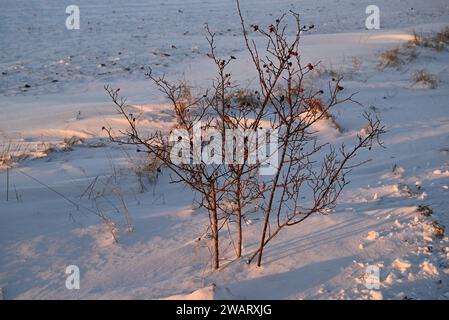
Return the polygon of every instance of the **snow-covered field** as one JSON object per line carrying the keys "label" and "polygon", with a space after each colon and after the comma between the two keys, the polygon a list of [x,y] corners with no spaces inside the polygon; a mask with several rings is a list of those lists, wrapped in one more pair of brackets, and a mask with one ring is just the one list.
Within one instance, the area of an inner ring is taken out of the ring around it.
{"label": "snow-covered field", "polygon": [[[322,74],[315,80],[325,86],[331,73],[343,74],[345,90],[358,93],[356,99],[363,105],[341,105],[334,110],[335,119],[344,129],[343,133],[327,130],[320,133],[336,143],[355,137],[363,125],[361,114],[366,109],[378,114],[388,131],[382,138],[386,146],[361,156],[374,159],[354,171],[335,211],[330,215],[316,215],[295,227],[286,230],[266,248],[264,265],[260,268],[232,258],[233,248],[224,241],[222,268],[218,271],[210,271],[211,257],[206,236],[207,213],[193,208],[194,194],[183,186],[170,183],[169,171],[163,171],[159,177],[140,176],[143,160],[131,149],[110,143],[101,129],[103,125],[124,126],[123,120],[115,112],[103,86],[111,83],[148,117],[148,128],[167,128],[174,121],[162,96],[143,76],[147,65],[173,79],[186,79],[194,85],[205,86],[214,76],[204,37],[204,22],[220,34],[217,38],[219,54],[237,56],[232,69],[235,78],[250,86],[255,77],[243,47],[234,1],[193,0],[149,1],[77,1],[81,11],[81,30],[69,31],[65,29],[65,2],[55,0],[35,1],[2,0],[0,14],[0,153],[8,144],[28,156],[9,170],[9,198],[6,202],[6,166],[0,167],[0,294],[3,299],[158,299],[164,298],[223,299],[449,299],[449,237],[438,232],[444,226],[449,227],[449,46],[440,51],[418,46],[416,58],[404,64],[401,69],[378,67],[380,53],[399,46],[412,38],[413,31],[431,34],[449,25],[449,4],[446,0],[360,1],[292,1],[244,0],[242,4],[247,21],[267,26],[282,11],[292,9],[301,13],[304,23],[316,25],[314,31],[302,37],[302,57],[305,62],[322,61]],[[365,9],[370,3],[380,6],[381,30],[365,30]],[[245,226],[245,254],[250,253],[258,244],[260,223],[253,221]],[[80,290],[68,290],[65,286],[67,265],[80,266]],[[368,265],[380,268],[380,290],[367,290],[364,278]],[[414,73],[423,69],[433,76],[435,84],[415,83]],[[418,211],[418,206],[427,206],[434,211],[429,217]],[[114,243],[110,228],[115,228],[119,243]]]}

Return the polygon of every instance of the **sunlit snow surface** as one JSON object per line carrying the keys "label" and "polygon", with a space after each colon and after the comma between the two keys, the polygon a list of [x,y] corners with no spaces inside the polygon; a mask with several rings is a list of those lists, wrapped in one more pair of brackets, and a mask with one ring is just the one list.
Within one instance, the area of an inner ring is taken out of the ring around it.
{"label": "sunlit snow surface", "polygon": [[[81,30],[68,31],[65,27],[65,3],[60,1],[16,1],[2,0],[0,14],[0,133],[2,146],[11,141],[22,146],[31,159],[18,163],[10,172],[10,200],[6,202],[6,170],[0,168],[0,288],[4,299],[37,298],[85,299],[90,298],[147,299],[174,298],[372,299],[377,298],[449,299],[449,238],[433,236],[433,220],[449,227],[448,205],[449,191],[449,50],[418,49],[418,57],[400,70],[377,68],[379,52],[393,48],[410,39],[414,30],[426,32],[436,31],[449,24],[449,4],[445,1],[376,1],[381,11],[381,30],[365,30],[365,7],[373,1],[241,1],[247,24],[269,25],[281,11],[294,10],[301,13],[304,24],[315,24],[315,29],[302,37],[302,56],[306,63],[321,61],[323,68],[341,73],[346,92],[359,92],[356,99],[364,106],[345,104],[334,109],[335,118],[345,130],[341,134],[323,126],[319,127],[321,138],[337,143],[350,142],[365,124],[361,115],[366,110],[377,112],[388,131],[383,138],[386,148],[378,148],[360,157],[372,161],[355,170],[335,212],[327,216],[314,216],[302,224],[285,231],[266,248],[264,267],[247,266],[243,261],[232,261],[232,245],[223,240],[223,270],[211,273],[207,239],[197,240],[205,233],[208,220],[204,210],[192,210],[193,194],[182,186],[170,183],[169,171],[164,171],[156,182],[140,182],[134,170],[140,164],[128,158],[136,153],[131,149],[109,143],[100,128],[106,124],[122,129],[125,123],[116,113],[103,89],[104,84],[116,86],[147,119],[142,125],[148,130],[168,128],[174,123],[166,102],[144,77],[146,66],[172,79],[187,79],[191,84],[206,87],[214,76],[213,66],[207,56],[207,43],[204,38],[204,22],[217,32],[218,50],[224,56],[232,54],[238,58],[231,68],[234,78],[246,86],[254,85],[254,72],[244,51],[234,1],[134,1],[78,1],[81,13]],[[67,290],[65,286],[65,267],[72,264],[79,265],[81,272],[81,290]],[[369,291],[364,284],[365,269],[372,264],[380,267],[380,291]],[[255,220],[245,225],[245,254],[257,246],[260,225]],[[413,73],[424,68],[438,79],[438,86],[431,90],[413,83]],[[116,245],[100,217],[91,213],[99,208],[115,221],[120,242]],[[127,232],[122,205],[117,189],[122,193],[134,227],[133,232]],[[435,211],[431,217],[424,217],[416,211],[416,205],[427,205]],[[326,73],[316,79],[316,84],[326,86],[330,75]],[[81,142],[67,149],[67,138],[82,137]],[[89,188],[94,181],[100,196],[94,205],[95,193]]]}

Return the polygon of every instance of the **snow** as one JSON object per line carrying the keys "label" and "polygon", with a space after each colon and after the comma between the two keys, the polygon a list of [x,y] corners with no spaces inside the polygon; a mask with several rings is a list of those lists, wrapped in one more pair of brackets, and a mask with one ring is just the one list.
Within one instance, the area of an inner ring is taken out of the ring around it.
{"label": "snow", "polygon": [[370,297],[371,300],[382,300],[383,298],[383,296],[381,292],[380,291],[376,291],[372,290],[370,293],[371,296]]}
{"label": "snow", "polygon": [[392,265],[394,268],[398,269],[401,273],[405,273],[405,271],[411,267],[411,263],[409,261],[400,259],[401,258],[396,258],[398,259],[395,259]]}
{"label": "snow", "polygon": [[214,289],[213,285],[208,287],[202,288],[195,291],[189,294],[181,295],[176,295],[169,297],[166,298],[166,300],[213,300],[214,296]]}
{"label": "snow", "polygon": [[367,235],[365,239],[369,241],[373,241],[375,240],[379,237],[379,233],[375,231],[370,231]]}
{"label": "snow", "polygon": [[433,264],[428,261],[425,261],[421,263],[420,266],[423,272],[424,272],[431,276],[435,276],[439,274],[439,273],[437,269]]}
{"label": "snow", "polygon": [[[168,170],[153,179],[140,179],[134,157],[143,157],[131,149],[109,143],[101,129],[105,124],[124,129],[125,123],[115,112],[103,88],[106,83],[119,87],[130,103],[149,120],[141,123],[148,130],[169,128],[174,121],[163,98],[144,78],[142,67],[148,65],[172,79],[185,78],[195,85],[205,86],[214,75],[210,61],[205,57],[207,43],[204,39],[203,23],[208,22],[213,30],[218,30],[219,53],[238,57],[232,69],[236,79],[251,85],[254,75],[243,48],[233,1],[156,1],[148,3],[111,1],[107,4],[97,1],[78,1],[81,11],[81,31],[65,30],[65,6],[58,1],[22,2],[4,0],[0,14],[0,70],[0,148],[10,140],[19,145],[22,158],[9,170],[11,189],[6,203],[6,169],[0,167],[0,299],[408,299],[449,299],[449,238],[440,229],[448,225],[449,115],[447,106],[449,78],[449,48],[438,52],[429,48],[418,48],[418,57],[400,70],[378,68],[379,52],[399,46],[411,38],[414,30],[430,33],[449,24],[449,6],[446,0],[376,1],[381,10],[381,30],[364,30],[365,8],[371,1],[287,1],[249,0],[242,3],[249,21],[267,25],[281,10],[298,9],[305,23],[315,23],[316,29],[302,38],[304,61],[322,61],[322,76],[316,76],[317,84],[327,84],[326,74],[333,70],[344,75],[345,91],[358,92],[357,99],[363,106],[345,105],[337,108],[334,115],[343,132],[320,127],[320,133],[336,143],[348,141],[364,128],[362,110],[373,110],[379,115],[388,131],[383,138],[386,147],[361,156],[373,160],[352,172],[351,181],[332,214],[314,216],[295,227],[283,231],[266,249],[264,265],[260,268],[233,259],[232,242],[224,240],[222,269],[211,272],[206,213],[193,207],[194,195],[182,185],[171,184]],[[261,226],[257,217],[249,217],[244,226],[245,255],[256,247]],[[413,74],[422,68],[437,76],[439,85],[434,88],[413,85]],[[65,288],[65,267],[76,264],[81,270],[80,291]],[[367,267],[374,265],[380,268],[380,290],[368,289],[363,281]],[[427,205],[435,212],[426,218],[416,210],[418,205]],[[77,137],[75,145],[68,145],[71,137]],[[128,228],[127,211],[132,228]],[[108,220],[98,216],[101,211]]]}

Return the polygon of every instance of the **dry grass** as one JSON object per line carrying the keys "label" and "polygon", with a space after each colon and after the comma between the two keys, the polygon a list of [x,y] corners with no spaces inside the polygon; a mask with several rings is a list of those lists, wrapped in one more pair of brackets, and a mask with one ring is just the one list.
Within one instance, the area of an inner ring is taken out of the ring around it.
{"label": "dry grass", "polygon": [[[358,57],[351,57],[348,61],[344,60],[342,65],[337,68],[331,64],[327,65],[322,64],[321,62],[315,65],[314,71],[314,75],[319,78],[328,79],[328,78],[339,79],[344,77],[346,79],[353,79],[360,71],[364,62]],[[314,80],[314,77],[310,78]]]}
{"label": "dry grass", "polygon": [[413,39],[407,42],[405,46],[410,47],[419,47],[432,48],[438,51],[443,50],[446,45],[449,44],[449,27],[445,27],[443,30],[432,35],[425,37],[427,36],[418,35],[415,31]]}
{"label": "dry grass", "polygon": [[433,222],[432,223],[432,231],[433,235],[439,238],[443,238],[445,235],[445,226],[436,221],[435,221]]}
{"label": "dry grass", "polygon": [[162,161],[158,158],[154,156],[147,153],[138,153],[140,155],[130,154],[129,150],[122,148],[122,152],[125,154],[128,164],[128,170],[135,174],[137,178],[140,188],[139,193],[143,193],[147,191],[147,185],[150,184],[151,185],[156,183],[161,173],[161,169],[163,165]]}
{"label": "dry grass", "polygon": [[84,142],[84,139],[77,136],[73,136],[69,138],[64,138],[63,143],[63,147],[61,148],[65,151],[69,151],[72,150],[74,145],[79,144]]}
{"label": "dry grass", "polygon": [[14,166],[14,164],[26,159],[30,157],[30,152],[29,154],[28,149],[24,143],[20,142],[15,142],[11,140],[6,141],[0,141],[0,168],[9,168]]}
{"label": "dry grass", "polygon": [[361,59],[357,57],[353,57],[352,60],[352,64],[351,73],[350,75],[352,76],[357,73],[361,70],[362,66],[363,63]]}
{"label": "dry grass", "polygon": [[379,66],[382,70],[383,69],[387,67],[392,67],[398,69],[402,66],[403,62],[402,58],[401,57],[401,52],[400,48],[396,48],[384,52],[380,54],[380,59]]}
{"label": "dry grass", "polygon": [[319,116],[319,115],[324,113],[324,117],[326,118],[330,117],[330,113],[326,110],[326,108],[322,102],[321,99],[317,98],[309,98],[311,99],[307,99],[304,101],[307,108],[311,111],[314,116]]}
{"label": "dry grass", "polygon": [[426,217],[428,217],[432,215],[433,214],[433,210],[427,206],[423,205],[419,205],[417,208],[417,211],[422,215]]}
{"label": "dry grass", "polygon": [[413,80],[415,84],[420,85],[426,87],[430,89],[435,89],[437,86],[437,81],[435,76],[429,73],[425,70],[420,70],[414,73]]}
{"label": "dry grass", "polygon": [[313,117],[321,117],[326,120],[330,122],[333,128],[335,128],[337,131],[342,132],[343,131],[341,126],[337,123],[334,117],[323,103],[320,98],[311,98],[303,101],[307,109],[311,111]]}
{"label": "dry grass", "polygon": [[379,68],[382,69],[389,67],[399,69],[406,63],[416,59],[417,55],[416,48],[431,48],[441,52],[449,42],[449,27],[445,27],[441,31],[428,36],[419,35],[415,32],[412,39],[401,46],[384,52],[380,54]]}
{"label": "dry grass", "polygon": [[249,89],[239,89],[232,93],[232,97],[230,97],[234,104],[240,107],[248,107],[255,106],[259,103],[258,102],[257,96],[255,92]]}
{"label": "dry grass", "polygon": [[443,29],[443,30],[439,32],[434,35],[433,39],[435,43],[441,43],[445,45],[449,44],[449,26],[448,26]]}
{"label": "dry grass", "polygon": [[189,107],[190,107],[194,99],[193,95],[192,94],[190,85],[185,81],[182,81],[179,88],[179,96],[177,100],[178,100],[176,108],[176,120],[178,124],[178,126],[182,126],[182,119],[184,119],[189,111]]}
{"label": "dry grass", "polygon": [[139,183],[141,187],[141,192],[146,192],[146,186],[145,188],[146,183],[152,184],[156,183],[158,179],[161,172],[162,161],[155,157],[149,156],[151,155],[147,155],[141,157],[129,158],[130,170],[137,176]]}
{"label": "dry grass", "polygon": [[336,79],[341,77],[343,72],[341,70],[339,71],[335,69],[331,66],[327,67],[322,66],[320,67],[315,69],[318,77],[325,77],[334,78]]}

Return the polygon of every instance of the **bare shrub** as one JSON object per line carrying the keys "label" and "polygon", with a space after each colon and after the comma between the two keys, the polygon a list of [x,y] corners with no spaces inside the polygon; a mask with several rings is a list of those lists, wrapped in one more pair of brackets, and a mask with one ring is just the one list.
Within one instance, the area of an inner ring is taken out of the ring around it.
{"label": "bare shrub", "polygon": [[[218,57],[215,45],[215,34],[206,26],[207,38],[210,49],[209,57],[216,65],[216,77],[212,84],[201,94],[191,95],[183,103],[182,84],[173,84],[164,77],[155,76],[151,69],[147,76],[166,97],[170,102],[178,123],[178,128],[187,132],[186,136],[167,136],[167,132],[157,131],[143,133],[138,122],[128,111],[133,108],[119,94],[119,90],[105,87],[115,107],[128,123],[128,129],[117,134],[113,128],[104,128],[112,141],[119,144],[136,146],[137,151],[147,153],[158,158],[173,175],[171,181],[184,184],[200,195],[198,205],[207,209],[210,224],[214,270],[220,267],[220,230],[234,217],[237,223],[237,239],[236,258],[242,255],[242,222],[251,211],[253,203],[258,203],[256,214],[263,223],[258,246],[248,255],[248,264],[257,257],[257,265],[261,266],[264,249],[285,228],[299,224],[314,214],[329,214],[336,205],[338,197],[349,182],[346,177],[355,168],[364,163],[355,161],[357,155],[363,149],[371,149],[384,131],[379,119],[366,112],[367,133],[358,135],[350,148],[344,144],[336,146],[329,141],[321,141],[317,131],[313,129],[314,124],[332,117],[329,111],[337,105],[354,102],[352,94],[343,95],[342,77],[331,79],[326,91],[309,85],[307,80],[314,74],[315,66],[311,63],[304,65],[300,57],[300,35],[314,27],[301,25],[299,15],[293,12],[282,15],[266,28],[256,25],[247,26],[242,15],[239,1],[236,1],[242,29],[244,42],[257,76],[257,86],[254,90],[255,99],[246,99],[243,105],[240,99],[234,99],[241,89],[228,70],[228,65],[237,58],[232,56],[225,58]],[[272,168],[272,175],[260,175],[267,161],[250,162],[249,157],[253,151],[246,136],[244,148],[233,143],[232,153],[226,153],[223,142],[227,129],[241,129],[255,132],[263,127],[279,133],[276,138],[265,136],[263,140],[275,146],[268,155],[263,152]],[[220,137],[201,137],[200,147],[195,149],[194,127],[201,124],[202,133],[212,128],[219,132]],[[255,41],[251,40],[248,31],[249,26],[255,34],[265,41],[264,51],[259,51]],[[294,27],[294,36],[286,36],[290,21]],[[182,154],[186,156],[186,161],[182,163],[173,160]],[[244,162],[233,161],[242,153]],[[276,162],[270,156],[275,153],[280,155]],[[223,161],[227,154],[232,159],[231,163]],[[186,147],[187,153],[180,152],[180,146]],[[207,155],[206,159],[199,158],[199,154]]]}

